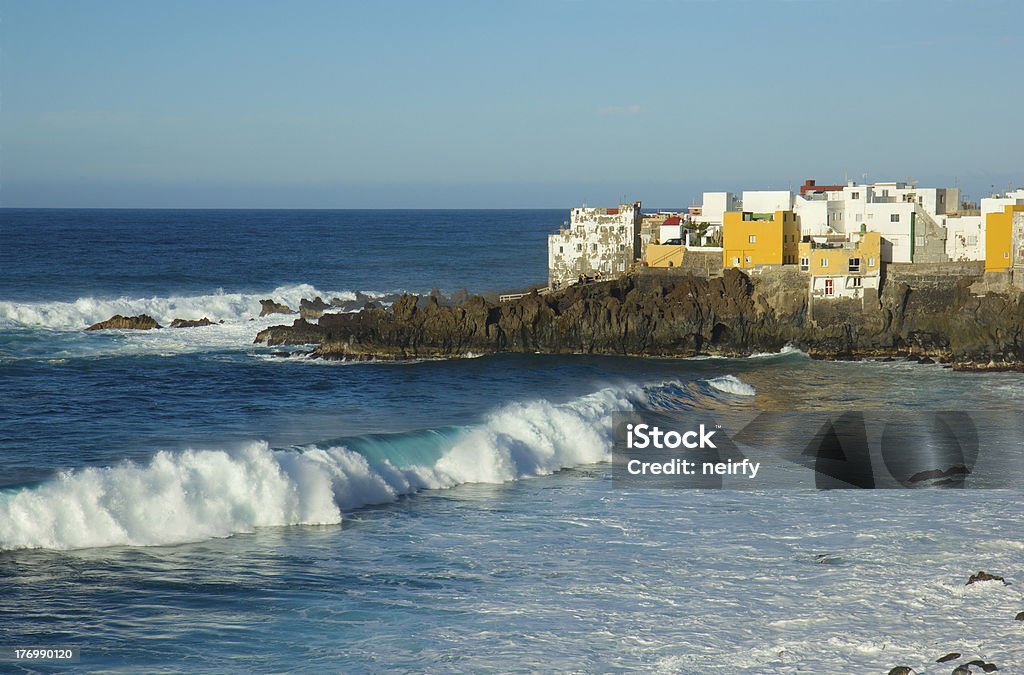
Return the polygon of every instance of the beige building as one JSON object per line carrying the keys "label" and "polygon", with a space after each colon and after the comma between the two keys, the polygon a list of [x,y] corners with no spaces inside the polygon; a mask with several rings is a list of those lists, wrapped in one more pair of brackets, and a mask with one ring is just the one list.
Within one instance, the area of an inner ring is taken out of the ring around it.
{"label": "beige building", "polygon": [[615,277],[624,274],[641,252],[641,202],[622,204],[616,208],[595,208],[579,207],[571,210],[569,223],[557,233],[548,236],[549,286],[554,289],[575,283],[581,278]]}

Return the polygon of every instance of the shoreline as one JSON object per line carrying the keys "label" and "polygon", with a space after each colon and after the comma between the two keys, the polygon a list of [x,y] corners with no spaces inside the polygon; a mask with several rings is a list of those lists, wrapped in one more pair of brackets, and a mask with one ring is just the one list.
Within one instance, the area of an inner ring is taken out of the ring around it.
{"label": "shoreline", "polygon": [[788,286],[782,281],[729,270],[721,277],[631,275],[602,283],[571,287],[543,295],[536,292],[498,304],[480,296],[471,296],[458,303],[442,303],[434,296],[403,295],[389,307],[369,303],[358,312],[304,315],[289,325],[272,326],[257,334],[254,344],[279,345],[316,345],[310,354],[318,358],[393,360],[454,357],[490,353],[606,354],[647,357],[691,357],[705,355],[742,358],[758,353],[777,353],[789,344],[817,360],[906,360],[947,365],[959,372],[1024,372],[1024,304],[1020,295],[972,295],[964,279],[914,287],[905,283],[889,282],[875,304],[856,300],[809,301],[803,289]]}

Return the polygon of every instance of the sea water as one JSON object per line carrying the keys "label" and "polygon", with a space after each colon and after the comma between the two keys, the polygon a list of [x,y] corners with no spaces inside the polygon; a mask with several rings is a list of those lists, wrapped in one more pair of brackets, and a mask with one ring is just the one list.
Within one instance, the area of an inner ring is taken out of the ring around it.
{"label": "sea water", "polygon": [[[545,235],[565,218],[559,211],[235,211],[1,210],[0,220],[0,646],[78,646],[82,661],[70,668],[108,672],[631,671],[686,673],[867,673],[906,663],[921,672],[946,672],[933,661],[951,650],[996,662],[1003,672],[1023,672],[1022,609],[1024,542],[1018,478],[1009,474],[1001,490],[687,490],[617,487],[610,471],[613,413],[640,409],[751,416],[766,410],[901,412],[980,409],[1000,420],[1020,418],[1024,379],[1016,373],[960,374],[935,364],[818,362],[793,349],[742,359],[655,359],[511,354],[404,363],[344,363],[278,357],[252,341],[258,330],[293,317],[259,317],[261,298],[296,306],[301,298],[385,297],[396,292],[502,291],[545,280]],[[86,326],[114,315],[148,313],[159,322],[207,317],[217,325],[190,329],[84,332]],[[1019,459],[1021,438],[1000,442],[1008,467]],[[964,585],[978,568],[1011,581]]]}

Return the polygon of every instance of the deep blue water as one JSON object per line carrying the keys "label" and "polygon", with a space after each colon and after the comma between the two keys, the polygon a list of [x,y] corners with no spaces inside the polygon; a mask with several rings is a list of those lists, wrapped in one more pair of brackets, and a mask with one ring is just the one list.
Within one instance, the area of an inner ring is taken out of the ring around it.
{"label": "deep blue water", "polygon": [[274,210],[147,210],[109,209],[65,210],[0,209],[0,270],[0,298],[7,300],[71,300],[82,296],[206,294],[218,288],[237,292],[266,291],[282,285],[303,283],[334,290],[409,290],[428,293],[434,286],[449,292],[464,288],[477,292],[517,288],[546,281],[546,234],[556,229],[569,214],[552,210],[364,211]]}
{"label": "deep blue water", "polygon": [[[721,415],[793,410],[927,411],[970,407],[1020,419],[1024,380],[1014,373],[963,376],[934,365],[814,362],[797,352],[751,358],[690,360],[510,355],[398,364],[346,364],[275,358],[251,341],[258,329],[292,317],[257,318],[261,297],[296,304],[301,297],[409,291],[503,290],[545,281],[545,236],[567,215],[557,211],[250,211],[0,210],[0,645],[80,645],[83,669],[113,672],[209,672],[661,670],[668,672],[884,672],[901,660],[919,669],[965,643],[1012,672],[1024,656],[1011,619],[1022,599],[1014,587],[964,591],[961,578],[980,567],[1012,577],[1024,561],[1016,491],[882,493],[624,491],[609,484],[604,443],[610,414],[655,399]],[[198,329],[85,333],[83,327],[117,313],[143,313],[159,319],[208,317],[225,323]],[[842,562],[817,565],[819,554]]]}

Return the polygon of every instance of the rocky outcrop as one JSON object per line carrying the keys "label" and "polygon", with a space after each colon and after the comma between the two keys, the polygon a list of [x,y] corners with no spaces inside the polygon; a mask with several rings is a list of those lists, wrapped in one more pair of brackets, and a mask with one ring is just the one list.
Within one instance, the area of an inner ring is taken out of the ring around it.
{"label": "rocky outcrop", "polygon": [[1005,577],[990,574],[984,571],[980,571],[970,576],[966,584],[969,585],[980,582],[989,581],[998,581],[1006,585]]}
{"label": "rocky outcrop", "polygon": [[203,319],[195,320],[189,320],[177,318],[173,319],[170,325],[171,328],[186,328],[216,325],[206,317],[201,318]]}
{"label": "rocky outcrop", "polygon": [[272,314],[294,314],[295,312],[285,304],[276,302],[271,299],[260,299],[261,309],[260,317]]}
{"label": "rocky outcrop", "polygon": [[314,344],[319,343],[321,339],[321,334],[318,325],[310,323],[301,318],[295,320],[291,326],[275,326],[259,331],[255,343],[264,343],[270,346]]}
{"label": "rocky outcrop", "polygon": [[970,278],[915,288],[898,281],[887,284],[877,300],[809,300],[804,280],[777,275],[749,276],[730,268],[720,278],[633,276],[607,282],[572,287],[543,297],[535,292],[514,301],[499,304],[475,295],[456,305],[441,304],[437,297],[402,295],[388,308],[372,305],[356,313],[324,313],[316,326],[304,320],[262,331],[256,341],[272,344],[318,344],[314,354],[325,357],[391,359],[460,356],[468,353],[525,352],[684,356],[699,354],[739,355],[778,350],[790,343],[819,358],[908,357],[951,363],[959,369],[1024,367],[1024,303],[1018,294],[972,296]]}
{"label": "rocky outcrop", "polygon": [[323,301],[321,297],[317,296],[314,300],[301,299],[299,313],[301,318],[308,321],[318,319],[326,310],[331,309],[332,305]]}
{"label": "rocky outcrop", "polygon": [[151,317],[144,314],[136,316],[123,316],[118,314],[105,321],[94,324],[85,329],[88,331],[115,329],[145,330],[154,329],[159,329],[162,327]]}

